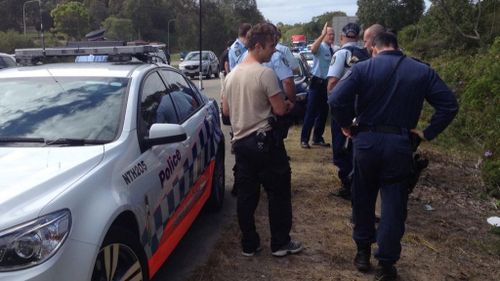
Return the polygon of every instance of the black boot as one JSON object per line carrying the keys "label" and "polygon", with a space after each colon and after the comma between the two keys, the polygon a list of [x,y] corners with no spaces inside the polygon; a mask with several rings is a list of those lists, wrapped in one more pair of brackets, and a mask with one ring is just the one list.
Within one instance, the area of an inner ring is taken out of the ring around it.
{"label": "black boot", "polygon": [[358,271],[366,273],[366,272],[370,271],[371,267],[370,261],[371,253],[371,246],[369,245],[358,245],[357,248],[357,253],[354,260],[354,264]]}
{"label": "black boot", "polygon": [[376,271],[374,280],[377,281],[393,281],[397,280],[397,271],[394,265],[392,264],[385,264],[379,263],[379,265]]}

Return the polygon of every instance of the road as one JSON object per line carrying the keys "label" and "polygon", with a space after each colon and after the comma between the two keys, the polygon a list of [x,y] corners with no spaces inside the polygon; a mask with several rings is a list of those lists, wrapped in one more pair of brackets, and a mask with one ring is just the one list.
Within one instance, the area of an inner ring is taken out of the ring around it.
{"label": "road", "polygon": [[[229,134],[229,126],[223,126],[224,135],[226,136],[226,157],[225,161],[226,185],[226,189],[224,207],[220,212],[214,213],[209,213],[203,212],[193,224],[191,228],[168,259],[151,281],[182,281],[186,280],[197,266],[204,264],[216,243],[220,237],[222,228],[235,218],[236,202],[235,198],[231,196],[229,192],[233,184],[232,168],[234,164],[234,156],[230,153]],[[220,89],[220,79],[213,78],[209,80],[203,80],[204,94],[219,101]],[[198,80],[192,80],[198,86]]]}

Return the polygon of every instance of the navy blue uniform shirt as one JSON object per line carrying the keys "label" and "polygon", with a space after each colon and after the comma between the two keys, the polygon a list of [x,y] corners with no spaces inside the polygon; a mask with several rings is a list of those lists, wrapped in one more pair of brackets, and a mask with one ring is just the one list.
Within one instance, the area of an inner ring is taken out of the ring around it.
{"label": "navy blue uniform shirt", "polygon": [[395,126],[408,129],[412,129],[416,127],[422,109],[424,98],[435,110],[429,125],[424,131],[424,137],[428,140],[433,139],[448,126],[458,111],[458,104],[454,95],[434,70],[425,64],[410,58],[405,57],[387,85],[382,85],[389,75],[399,59],[403,56],[402,52],[396,51],[383,51],[373,58],[356,64],[348,71],[335,87],[328,100],[334,119],[343,127],[349,127],[356,114],[355,105],[356,94],[358,96],[357,105],[358,123],[367,126]]}

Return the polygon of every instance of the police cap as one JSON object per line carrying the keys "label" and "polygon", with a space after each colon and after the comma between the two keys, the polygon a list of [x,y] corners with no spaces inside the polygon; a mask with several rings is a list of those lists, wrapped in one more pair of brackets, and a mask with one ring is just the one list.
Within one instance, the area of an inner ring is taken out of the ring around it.
{"label": "police cap", "polygon": [[357,38],[360,32],[360,28],[358,24],[354,23],[348,23],[342,28],[342,32],[347,38],[351,38],[353,39]]}

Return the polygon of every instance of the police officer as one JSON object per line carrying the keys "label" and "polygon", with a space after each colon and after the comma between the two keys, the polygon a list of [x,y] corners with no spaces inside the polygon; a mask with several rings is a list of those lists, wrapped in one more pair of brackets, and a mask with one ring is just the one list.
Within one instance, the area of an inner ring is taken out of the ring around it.
{"label": "police officer", "polygon": [[[412,168],[412,149],[409,136],[411,132],[418,135],[422,140],[432,140],[448,126],[458,111],[457,101],[453,94],[432,68],[413,59],[405,57],[398,47],[396,36],[388,32],[382,32],[375,37],[373,43],[373,58],[355,65],[348,71],[334,89],[329,99],[329,103],[332,108],[333,116],[347,136],[353,137],[354,158],[353,201],[353,237],[357,246],[357,253],[353,262],[359,271],[367,272],[370,268],[371,244],[377,241],[378,249],[374,256],[380,262],[375,275],[375,280],[396,280],[397,272],[394,264],[400,259],[401,245],[400,241],[404,233],[407,213],[408,188],[409,184],[408,178]],[[429,125],[422,131],[415,129],[425,99],[435,110]],[[382,210],[380,223],[375,231],[375,201],[379,189],[382,200]],[[357,125],[351,127],[354,116]]]}
{"label": "police officer", "polygon": [[238,37],[230,47],[228,56],[229,58],[229,69],[232,70],[236,65],[242,61],[242,56],[245,52],[247,50],[246,46],[247,40],[246,36],[251,27],[251,25],[247,23],[242,23],[239,27],[238,33]]}
{"label": "police officer", "polygon": [[292,71],[294,73],[298,72],[300,67],[298,61],[293,55],[289,47],[284,45],[279,42],[282,36],[281,31],[278,27],[277,29],[277,34],[278,42],[276,46],[276,50],[282,54],[285,60],[285,63]]}
{"label": "police officer", "polygon": [[327,94],[327,77],[328,69],[333,53],[331,46],[334,40],[334,32],[332,28],[327,26],[326,22],[321,34],[314,42],[311,47],[311,51],[314,55],[313,60],[313,66],[311,72],[312,75],[310,87],[308,95],[307,107],[301,134],[301,148],[310,148],[309,140],[312,129],[314,126],[313,139],[313,145],[317,145],[325,147],[329,147],[330,145],[324,141],[323,136],[326,120],[328,115]]}
{"label": "police officer", "polygon": [[372,45],[374,37],[378,34],[385,31],[385,27],[379,24],[373,24],[365,30],[363,36],[364,46],[367,51],[371,54],[372,52]]}
{"label": "police officer", "polygon": [[236,168],[234,175],[235,179],[238,183],[237,204],[237,213],[240,229],[242,233],[242,255],[247,256],[254,256],[260,249],[260,239],[255,226],[254,215],[260,196],[260,185],[262,184],[268,195],[269,209],[268,213],[271,232],[271,247],[272,255],[280,257],[290,254],[294,254],[302,251],[302,243],[291,240],[289,233],[291,229],[292,221],[291,192],[291,170],[282,138],[276,136],[270,120],[274,119],[276,115],[281,116],[289,112],[293,105],[290,101],[286,101],[281,93],[275,73],[269,68],[260,64],[270,60],[275,50],[276,42],[276,31],[270,23],[256,24],[248,33],[248,54],[244,60],[228,74],[223,84],[223,114],[230,117],[234,134],[231,140],[235,155]]}
{"label": "police officer", "polygon": [[[355,23],[349,23],[342,28],[340,40],[342,48],[335,52],[331,61],[327,75],[328,81],[327,90],[329,94],[342,77],[347,70],[356,62],[370,58],[368,53],[357,46],[358,38],[360,31],[360,27]],[[347,200],[351,200],[351,183],[350,174],[352,170],[352,150],[345,147],[347,140],[337,122],[332,117],[331,122],[332,143],[333,157],[333,163],[338,167],[338,176],[341,181],[342,185],[336,195]]]}

